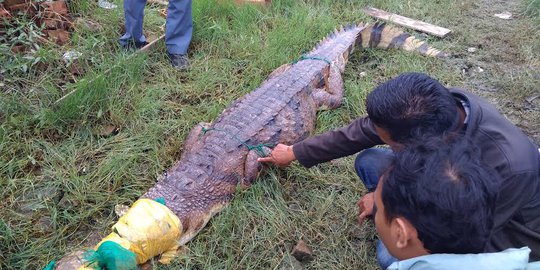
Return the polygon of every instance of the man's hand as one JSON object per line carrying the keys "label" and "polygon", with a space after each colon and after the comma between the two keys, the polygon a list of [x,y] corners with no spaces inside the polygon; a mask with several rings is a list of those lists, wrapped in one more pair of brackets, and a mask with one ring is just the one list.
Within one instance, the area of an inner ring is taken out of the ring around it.
{"label": "man's hand", "polygon": [[290,146],[282,144],[277,144],[272,150],[272,151],[269,156],[261,158],[257,158],[259,162],[273,163],[273,164],[278,166],[283,167],[289,166],[292,161],[296,160],[296,158],[293,151],[292,146]]}
{"label": "man's hand", "polygon": [[357,204],[359,208],[359,214],[358,221],[360,225],[361,225],[366,218],[367,217],[372,215],[373,214],[374,202],[374,196],[373,192],[370,192],[362,197],[357,203]]}

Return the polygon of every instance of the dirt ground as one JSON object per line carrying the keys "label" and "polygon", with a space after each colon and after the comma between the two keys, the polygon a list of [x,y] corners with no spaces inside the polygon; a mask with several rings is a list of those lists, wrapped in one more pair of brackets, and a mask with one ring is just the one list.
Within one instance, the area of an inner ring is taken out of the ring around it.
{"label": "dirt ground", "polygon": [[[454,64],[452,68],[462,70],[464,87],[488,99],[498,107],[501,112],[524,131],[536,144],[540,144],[540,60],[539,56],[540,46],[540,26],[529,21],[523,20],[523,2],[514,0],[510,1],[500,0],[480,0],[469,4],[471,8],[465,9],[461,17],[463,20],[457,21],[450,28],[456,30],[454,36],[464,35],[465,39],[464,45],[478,49],[472,53],[467,51],[468,48],[463,47],[463,52],[448,63]],[[514,16],[509,20],[505,20],[492,16],[503,12],[510,12]]]}

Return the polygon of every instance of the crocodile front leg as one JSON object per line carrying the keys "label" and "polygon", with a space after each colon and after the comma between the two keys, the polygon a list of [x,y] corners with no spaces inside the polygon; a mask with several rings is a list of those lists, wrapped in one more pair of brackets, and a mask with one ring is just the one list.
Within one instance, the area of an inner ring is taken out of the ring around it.
{"label": "crocodile front leg", "polygon": [[344,87],[340,68],[338,63],[338,65],[331,65],[328,77],[325,83],[324,88],[315,89],[312,94],[315,103],[318,110],[334,109],[342,105],[341,104],[343,99]]}
{"label": "crocodile front leg", "polygon": [[186,154],[191,152],[193,151],[197,151],[202,145],[202,141],[200,140],[200,136],[203,135],[203,129],[208,129],[211,125],[211,123],[201,122],[194,127],[193,127],[184,142],[183,151],[181,158],[182,159]]}
{"label": "crocodile front leg", "polygon": [[[262,164],[256,160],[260,157],[259,156],[256,151],[250,151],[247,156],[244,165],[244,177],[242,180],[241,187],[244,189],[249,188],[253,182],[255,180],[262,169]],[[267,147],[263,147],[263,150],[266,155],[268,155],[271,153],[271,149]]]}

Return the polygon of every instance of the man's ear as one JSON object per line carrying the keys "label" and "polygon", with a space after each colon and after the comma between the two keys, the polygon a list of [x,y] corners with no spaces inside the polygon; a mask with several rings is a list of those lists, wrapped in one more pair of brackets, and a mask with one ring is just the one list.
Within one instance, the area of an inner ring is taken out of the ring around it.
{"label": "man's ear", "polygon": [[393,239],[395,239],[395,243],[396,247],[402,249],[406,247],[411,244],[410,240],[414,238],[416,234],[416,231],[412,225],[405,219],[401,217],[397,217],[392,222],[392,234],[394,235]]}

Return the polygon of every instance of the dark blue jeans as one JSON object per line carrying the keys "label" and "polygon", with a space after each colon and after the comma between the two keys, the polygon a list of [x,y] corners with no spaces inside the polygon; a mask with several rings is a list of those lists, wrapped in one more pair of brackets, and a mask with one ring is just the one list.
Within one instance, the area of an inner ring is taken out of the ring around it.
{"label": "dark blue jeans", "polygon": [[[387,169],[390,164],[391,160],[394,155],[390,149],[382,148],[371,148],[363,151],[358,155],[355,161],[355,170],[369,192],[373,192],[376,188],[381,174]],[[378,239],[377,244],[376,251],[377,260],[382,269],[386,269],[394,262],[399,261],[390,254],[382,242]]]}
{"label": "dark blue jeans", "polygon": [[[193,25],[192,18],[192,0],[170,0],[168,5],[165,32],[165,42],[169,53],[174,54],[186,54],[192,38]],[[120,39],[120,44],[125,47],[132,40],[138,43],[142,43],[146,41],[143,31],[143,24],[144,10],[147,0],[124,0],[125,33]]]}

